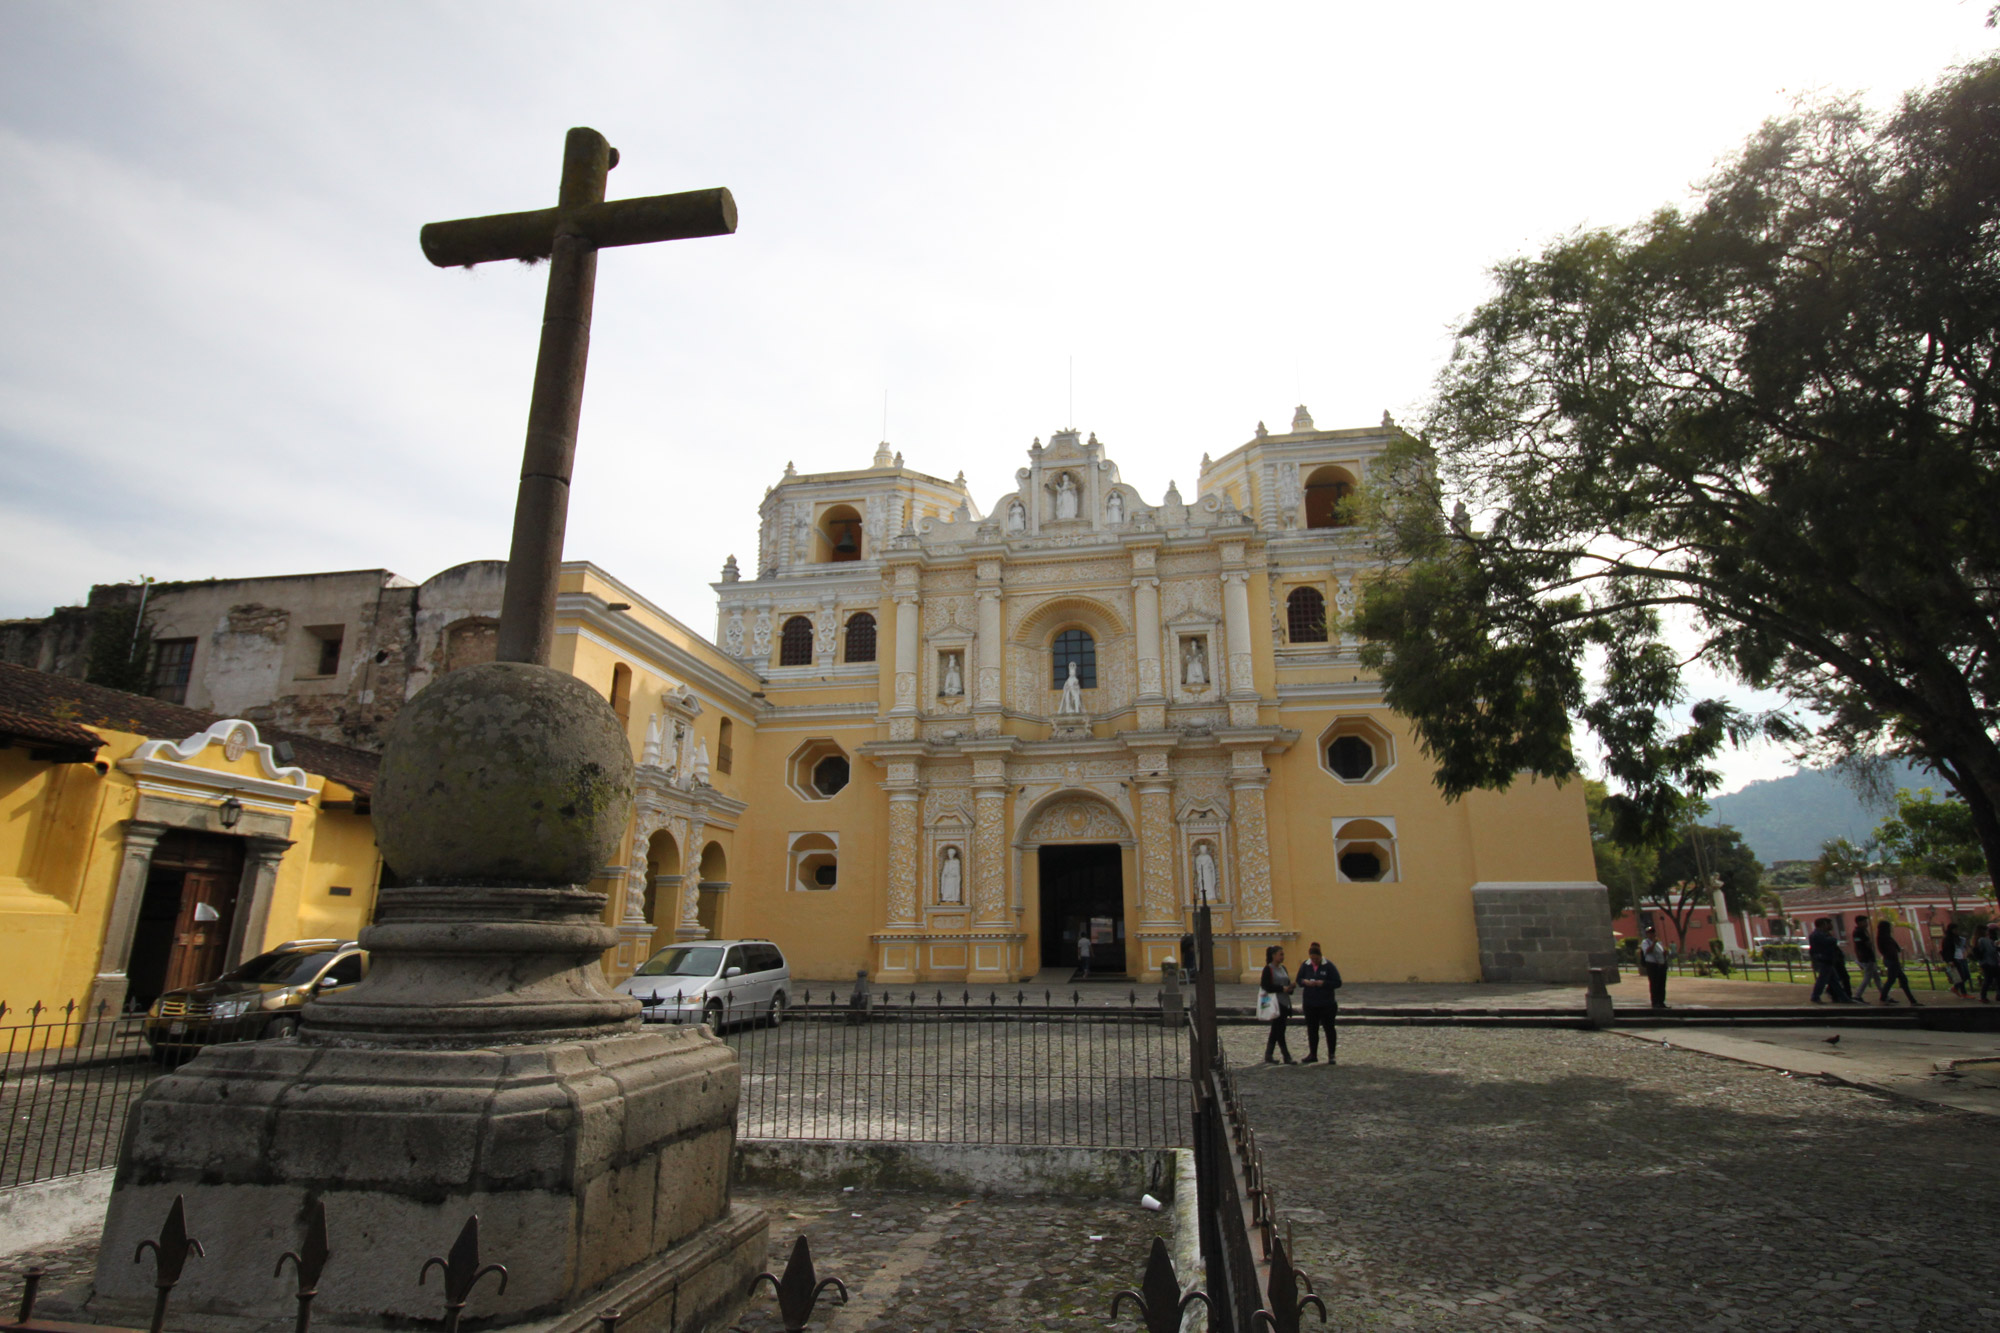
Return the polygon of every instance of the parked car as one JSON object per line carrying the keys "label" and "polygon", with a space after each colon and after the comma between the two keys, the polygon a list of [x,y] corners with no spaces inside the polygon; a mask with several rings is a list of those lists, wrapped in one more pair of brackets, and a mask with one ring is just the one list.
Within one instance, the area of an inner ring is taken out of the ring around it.
{"label": "parked car", "polygon": [[354,940],[317,939],[286,942],[212,981],[170,991],[151,1004],[144,1025],[144,1036],[155,1053],[193,1050],[215,1043],[283,1037],[298,1030],[300,1009],[312,997],[357,982],[367,973],[367,955]]}
{"label": "parked car", "polygon": [[639,999],[646,1022],[704,1022],[717,1029],[730,1022],[762,1021],[776,1027],[788,1005],[791,980],[788,964],[778,946],[767,940],[698,941],[660,949],[616,988]]}

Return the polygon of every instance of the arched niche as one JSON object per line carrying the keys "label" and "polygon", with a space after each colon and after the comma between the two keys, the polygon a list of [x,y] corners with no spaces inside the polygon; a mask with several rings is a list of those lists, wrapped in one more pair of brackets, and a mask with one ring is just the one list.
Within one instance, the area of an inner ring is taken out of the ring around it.
{"label": "arched niche", "polygon": [[1350,526],[1352,517],[1342,512],[1340,504],[1355,493],[1357,481],[1353,473],[1337,465],[1318,467],[1306,477],[1303,487],[1307,528],[1333,528]]}
{"label": "arched niche", "polygon": [[866,556],[864,522],[860,513],[852,504],[834,504],[822,511],[815,526],[813,541],[813,563],[838,563],[862,560]]}

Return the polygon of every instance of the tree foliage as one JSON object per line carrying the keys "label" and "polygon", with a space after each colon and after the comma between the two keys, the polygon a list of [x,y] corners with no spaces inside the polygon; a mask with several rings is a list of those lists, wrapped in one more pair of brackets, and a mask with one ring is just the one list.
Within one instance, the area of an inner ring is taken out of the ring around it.
{"label": "tree foliage", "polygon": [[[1880,120],[1842,101],[1767,124],[1686,209],[1666,208],[1628,230],[1579,232],[1496,270],[1497,291],[1464,326],[1420,434],[1399,444],[1371,477],[1371,509],[1391,572],[1369,588],[1355,623],[1392,704],[1411,718],[1447,796],[1508,784],[1522,771],[1562,780],[1579,772],[1568,738],[1575,721],[1596,734],[1617,790],[1605,800],[1621,842],[1667,845],[1685,819],[1686,801],[1714,788],[1719,750],[1757,734],[1791,743],[1811,758],[1908,753],[1935,768],[1966,803],[1990,867],[2000,862],[2000,623],[1995,622],[2000,533],[2000,60],[1961,69]],[[1747,716],[1719,699],[1688,700],[1680,635],[1709,666],[1788,701],[1770,714]]]}
{"label": "tree foliage", "polygon": [[1645,845],[1626,846],[1615,839],[1615,820],[1607,805],[1609,793],[1605,783],[1592,780],[1585,783],[1586,806],[1589,818],[1596,877],[1608,890],[1610,910],[1614,916],[1643,905],[1659,859],[1656,849]]}
{"label": "tree foliage", "polygon": [[86,679],[91,683],[132,693],[147,693],[152,663],[151,613],[137,598],[130,600],[117,599],[91,607],[85,665]]}

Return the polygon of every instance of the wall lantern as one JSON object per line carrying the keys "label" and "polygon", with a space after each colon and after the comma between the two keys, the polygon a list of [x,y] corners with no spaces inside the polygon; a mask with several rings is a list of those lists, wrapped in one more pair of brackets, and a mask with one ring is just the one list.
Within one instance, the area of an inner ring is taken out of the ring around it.
{"label": "wall lantern", "polygon": [[236,796],[232,795],[223,801],[219,809],[219,821],[225,830],[233,829],[239,821],[244,809],[242,802]]}

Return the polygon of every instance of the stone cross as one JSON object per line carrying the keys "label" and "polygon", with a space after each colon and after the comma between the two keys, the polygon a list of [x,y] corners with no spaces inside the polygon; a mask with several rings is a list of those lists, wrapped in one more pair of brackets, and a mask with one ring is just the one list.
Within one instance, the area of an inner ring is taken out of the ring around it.
{"label": "stone cross", "polygon": [[553,646],[556,582],[565,533],[568,496],[584,382],[593,301],[597,251],[601,248],[734,233],[738,217],[730,191],[720,188],[605,202],[606,177],[620,155],[597,130],[576,127],[568,131],[558,203],[554,208],[426,224],[419,239],[426,258],[439,267],[465,267],[498,260],[551,260],[550,272],[496,650],[498,661],[548,664]]}

